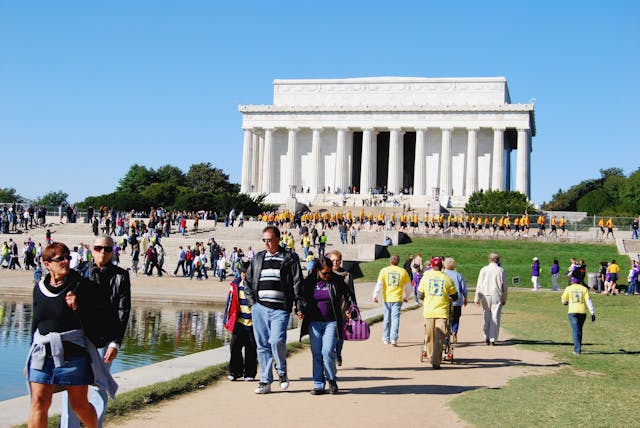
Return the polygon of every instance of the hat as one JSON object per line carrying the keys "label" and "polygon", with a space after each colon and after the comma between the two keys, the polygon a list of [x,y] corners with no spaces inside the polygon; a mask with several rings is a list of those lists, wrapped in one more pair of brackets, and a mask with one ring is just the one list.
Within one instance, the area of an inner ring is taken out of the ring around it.
{"label": "hat", "polygon": [[431,261],[430,263],[432,268],[438,267],[442,267],[442,259],[439,257],[432,257]]}
{"label": "hat", "polygon": [[538,258],[537,257],[533,257],[533,261],[538,261]]}

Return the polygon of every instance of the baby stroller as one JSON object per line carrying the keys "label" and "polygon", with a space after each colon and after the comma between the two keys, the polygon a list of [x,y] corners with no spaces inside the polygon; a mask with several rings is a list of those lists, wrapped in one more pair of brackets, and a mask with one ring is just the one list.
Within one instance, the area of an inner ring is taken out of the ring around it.
{"label": "baby stroller", "polygon": [[[451,338],[451,328],[452,310],[452,306],[453,305],[449,304],[448,316],[446,329],[445,333],[445,337],[443,341],[442,348],[442,361],[445,362],[446,361],[452,364],[454,363],[454,355],[453,346]],[[421,349],[420,357],[420,361],[423,362],[427,361],[428,359],[426,335],[425,335]]]}

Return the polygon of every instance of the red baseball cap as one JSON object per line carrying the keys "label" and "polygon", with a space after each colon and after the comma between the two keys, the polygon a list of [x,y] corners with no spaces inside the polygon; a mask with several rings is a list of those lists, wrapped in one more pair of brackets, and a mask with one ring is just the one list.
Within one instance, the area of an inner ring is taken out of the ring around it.
{"label": "red baseball cap", "polygon": [[435,266],[442,267],[442,259],[439,257],[432,257],[431,261],[430,263],[432,268],[437,267]]}

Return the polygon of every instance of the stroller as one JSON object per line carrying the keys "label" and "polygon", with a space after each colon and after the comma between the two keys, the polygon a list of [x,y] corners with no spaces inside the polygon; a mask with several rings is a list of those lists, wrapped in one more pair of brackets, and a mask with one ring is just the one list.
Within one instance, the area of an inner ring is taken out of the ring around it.
{"label": "stroller", "polygon": [[[452,333],[451,330],[451,324],[453,307],[450,302],[449,306],[447,324],[444,340],[442,346],[442,360],[443,362],[447,361],[452,364],[454,363],[454,353],[453,346],[451,338]],[[424,362],[428,360],[426,334],[421,349],[420,357],[420,361]]]}

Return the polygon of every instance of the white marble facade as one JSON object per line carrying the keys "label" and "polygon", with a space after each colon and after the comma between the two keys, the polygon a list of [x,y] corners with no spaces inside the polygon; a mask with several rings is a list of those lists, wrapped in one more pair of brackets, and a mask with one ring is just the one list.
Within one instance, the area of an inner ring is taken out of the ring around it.
{"label": "white marble facade", "polygon": [[[369,193],[373,191],[408,192],[417,197],[431,197],[437,188],[442,204],[464,200],[475,191],[493,189],[513,189],[530,196],[530,155],[535,128],[534,103],[511,104],[506,78],[422,78],[375,77],[367,78],[308,80],[274,80],[274,101],[272,105],[240,105],[244,133],[241,191],[245,193],[266,193],[271,202],[284,202],[290,194],[290,189],[310,194],[342,192],[355,187],[357,193]],[[516,160],[512,169],[511,152],[516,150]]]}

